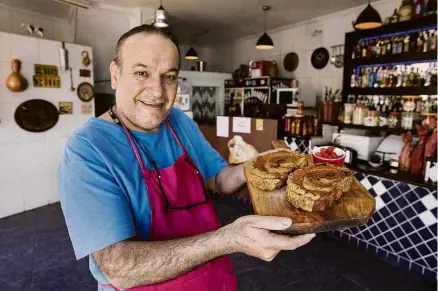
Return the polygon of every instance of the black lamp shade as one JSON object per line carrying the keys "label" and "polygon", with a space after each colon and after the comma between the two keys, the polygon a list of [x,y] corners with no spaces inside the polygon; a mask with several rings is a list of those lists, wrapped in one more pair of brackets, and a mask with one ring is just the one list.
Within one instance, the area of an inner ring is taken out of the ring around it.
{"label": "black lamp shade", "polygon": [[382,25],[382,21],[380,16],[378,12],[369,4],[368,4],[366,8],[362,11],[358,17],[354,26],[357,29],[363,30],[376,28],[381,26]]}
{"label": "black lamp shade", "polygon": [[273,49],[274,47],[273,41],[272,40],[266,32],[265,32],[258,40],[256,44],[256,48],[259,49]]}
{"label": "black lamp shade", "polygon": [[191,47],[187,52],[185,56],[185,59],[190,60],[197,60],[198,58],[197,52],[192,48],[194,47]]}

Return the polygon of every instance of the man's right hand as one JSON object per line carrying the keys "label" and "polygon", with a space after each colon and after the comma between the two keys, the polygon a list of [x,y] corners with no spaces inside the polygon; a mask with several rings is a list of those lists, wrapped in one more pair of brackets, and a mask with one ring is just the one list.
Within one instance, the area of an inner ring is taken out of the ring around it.
{"label": "man's right hand", "polygon": [[275,230],[284,230],[290,227],[293,221],[289,218],[268,216],[249,215],[240,218],[228,225],[222,228],[225,232],[228,241],[233,252],[241,252],[251,256],[259,258],[266,261],[272,261],[281,250],[293,250],[306,244],[315,237],[315,234],[310,234],[294,236],[281,235],[270,231]]}

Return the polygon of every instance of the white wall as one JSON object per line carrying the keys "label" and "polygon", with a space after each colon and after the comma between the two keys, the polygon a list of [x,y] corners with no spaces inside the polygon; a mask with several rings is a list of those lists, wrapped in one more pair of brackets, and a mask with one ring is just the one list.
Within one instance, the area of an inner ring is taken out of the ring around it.
{"label": "white wall", "polygon": [[[344,44],[345,33],[352,31],[352,21],[355,21],[360,12],[363,10],[364,6],[360,6],[355,8],[313,19],[293,25],[273,30],[268,32],[274,43],[274,49],[270,50],[256,50],[255,45],[261,34],[241,38],[233,42],[214,46],[212,58],[214,62],[213,66],[221,71],[228,72],[234,71],[241,63],[248,64],[250,60],[273,60],[277,61],[279,67],[280,75],[284,77],[294,77],[298,78],[300,84],[301,92],[300,96],[307,105],[314,105],[317,92],[323,92],[325,86],[342,89],[343,68],[336,68],[329,63],[323,70],[314,69],[310,61],[311,55],[314,49],[322,46],[326,48],[331,52],[330,46]],[[397,0],[378,1],[372,4],[380,13],[382,20],[393,13],[394,9],[399,7],[401,1]],[[299,65],[295,72],[291,73],[284,70],[283,65],[283,57],[290,52],[296,52],[299,57]],[[311,34],[316,30],[323,30],[322,34],[314,37]]]}
{"label": "white wall", "polygon": [[[75,92],[70,91],[70,77],[69,72],[59,72],[61,79],[61,88],[34,88],[32,82],[32,77],[34,73],[34,64],[59,65],[59,54],[60,42],[0,32],[0,174],[0,217],[3,217],[58,201],[56,170],[67,138],[70,133],[85,123],[90,117],[94,116],[94,108],[92,114],[82,114],[80,108],[81,103]],[[14,119],[14,113],[19,104],[30,99],[44,99],[51,102],[57,107],[59,101],[73,101],[73,115],[60,115],[58,123],[51,129],[42,133],[34,133],[28,132],[18,127]],[[93,73],[90,79],[79,77],[79,69],[83,67],[81,61],[81,52],[86,49],[93,59],[93,53],[90,47],[66,43],[66,47],[69,52],[70,67],[72,67],[74,88],[84,81],[93,84]],[[5,85],[5,80],[11,72],[10,63],[13,58],[19,58],[22,62],[22,74],[30,84],[25,91],[18,93],[11,92]]]}
{"label": "white wall", "polygon": [[31,11],[15,7],[11,7],[0,3],[0,31],[23,35],[28,35],[25,29],[20,27],[22,21],[23,22],[34,25],[36,27],[42,27],[44,30],[44,38],[49,39],[69,42],[73,44],[73,27],[70,19],[64,19],[41,14]]}

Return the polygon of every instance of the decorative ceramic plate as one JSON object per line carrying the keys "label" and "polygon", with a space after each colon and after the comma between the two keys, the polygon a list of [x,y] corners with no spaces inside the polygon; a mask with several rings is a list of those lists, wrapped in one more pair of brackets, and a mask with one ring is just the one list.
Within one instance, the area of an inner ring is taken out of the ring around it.
{"label": "decorative ceramic plate", "polygon": [[58,120],[59,116],[59,111],[55,105],[45,100],[37,99],[33,99],[25,102],[18,106],[16,110],[14,115],[16,123],[23,129],[30,132],[43,132],[48,130],[55,126]]}

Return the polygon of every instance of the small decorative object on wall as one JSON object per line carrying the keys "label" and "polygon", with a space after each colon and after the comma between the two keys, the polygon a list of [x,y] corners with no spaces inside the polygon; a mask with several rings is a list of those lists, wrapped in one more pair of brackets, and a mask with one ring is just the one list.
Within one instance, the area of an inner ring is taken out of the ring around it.
{"label": "small decorative object on wall", "polygon": [[35,74],[33,77],[33,81],[34,87],[55,88],[60,88],[61,86],[61,80],[59,76],[58,75],[58,70],[57,66],[49,65],[34,64],[35,70]]}
{"label": "small decorative object on wall", "polygon": [[73,68],[70,68],[69,72],[70,70],[70,91],[75,91],[75,89],[73,85],[72,69]]}
{"label": "small decorative object on wall", "polygon": [[289,72],[291,72],[295,71],[299,64],[299,58],[297,54],[293,52],[289,53],[284,57],[283,64],[285,70]]}
{"label": "small decorative object on wall", "polygon": [[77,89],[77,94],[80,100],[81,100],[84,102],[88,102],[92,100],[94,96],[94,88],[91,84],[87,82],[84,82],[80,84]]}
{"label": "small decorative object on wall", "polygon": [[329,60],[329,53],[327,49],[323,47],[322,47],[315,49],[311,57],[311,62],[314,68],[319,69],[323,69],[327,64]]}
{"label": "small decorative object on wall", "polygon": [[6,78],[6,82],[5,82],[8,89],[14,92],[21,92],[25,90],[28,86],[28,83],[26,79],[20,74],[21,66],[21,61],[17,59],[13,59],[11,63],[11,68],[13,72]]}
{"label": "small decorative object on wall", "polygon": [[65,48],[65,44],[66,43],[62,42],[62,46],[59,50],[60,63],[60,67],[61,71],[65,71],[69,70],[69,63],[68,52]]}
{"label": "small decorative object on wall", "polygon": [[25,102],[18,106],[15,112],[14,118],[18,126],[27,131],[32,132],[43,132],[50,129],[57,123],[59,116],[58,110],[55,105],[45,100],[37,99],[33,99]]}
{"label": "small decorative object on wall", "polygon": [[44,29],[40,27],[35,28],[33,25],[22,22],[20,26],[26,30],[28,34],[33,36],[35,35],[42,38],[44,37]]}
{"label": "small decorative object on wall", "polygon": [[90,114],[94,112],[92,112],[93,108],[92,103],[84,103],[82,104],[81,105],[81,113],[84,114]]}
{"label": "small decorative object on wall", "polygon": [[91,61],[90,57],[89,59],[89,53],[87,51],[83,51],[81,52],[82,60],[82,64],[86,67],[88,67],[90,65]]}
{"label": "small decorative object on wall", "polygon": [[80,77],[91,77],[91,70],[85,69],[80,69],[79,72]]}
{"label": "small decorative object on wall", "polygon": [[73,102],[59,102],[59,114],[73,114]]}

